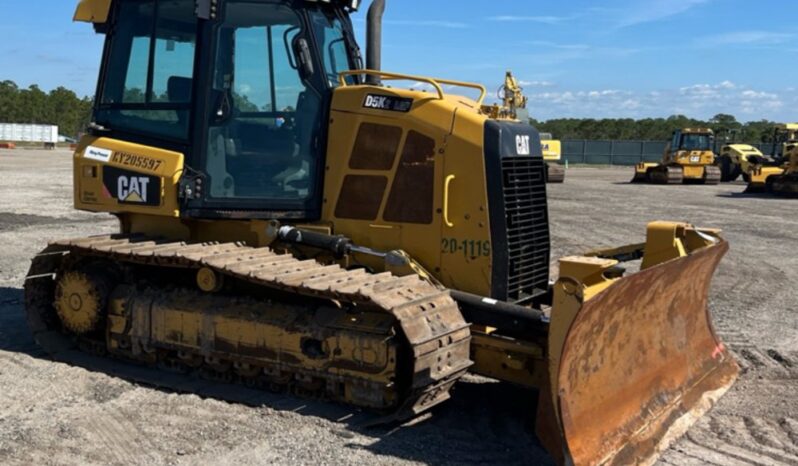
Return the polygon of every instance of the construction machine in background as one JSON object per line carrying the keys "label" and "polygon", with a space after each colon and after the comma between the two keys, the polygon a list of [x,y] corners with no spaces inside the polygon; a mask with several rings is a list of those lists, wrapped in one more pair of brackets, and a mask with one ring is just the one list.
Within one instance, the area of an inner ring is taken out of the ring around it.
{"label": "construction machine in background", "polygon": [[[374,0],[369,11],[367,65],[364,69],[349,16],[358,1],[82,0],[75,19],[92,23],[107,39],[91,127],[74,154],[74,203],[79,210],[111,213],[121,222],[118,234],[55,241],[34,258],[25,284],[26,312],[35,340],[56,359],[75,347],[129,361],[166,367],[215,379],[327,399],[371,410],[389,421],[408,419],[447,400],[458,379],[468,371],[529,388],[529,396],[537,396],[536,433],[561,465],[650,463],[733,384],[739,369],[713,330],[707,302],[711,277],[729,246],[718,231],[663,221],[649,224],[645,243],[560,259],[560,278],[550,283],[550,239],[544,165],[538,132],[530,125],[491,117],[481,106],[486,90],[480,85],[380,71],[380,31],[385,2]],[[382,84],[399,80],[428,83],[433,93]],[[474,89],[482,96],[476,100],[444,92],[444,85]],[[638,273],[627,273],[624,263],[641,261]]]}
{"label": "construction machine in background", "polygon": [[743,178],[748,184],[746,193],[768,192],[768,179],[772,176],[779,176],[784,175],[790,163],[790,153],[798,143],[798,124],[792,123],[775,125],[772,138],[772,154],[766,155],[751,146],[734,144],[723,149],[719,162],[724,177],[732,181],[742,174]]}
{"label": "construction machine in background", "polygon": [[687,128],[674,131],[672,139],[667,145],[661,163],[651,163],[643,162],[636,165],[633,183],[680,184],[689,182],[705,184],[718,184],[721,180],[721,169],[715,165],[714,142],[714,132],[710,129]]}
{"label": "construction machine in background", "polygon": [[[498,120],[502,119],[525,122],[530,120],[527,107],[528,99],[524,94],[517,79],[513,75],[512,71],[508,70],[505,75],[505,79],[497,94],[502,103],[489,106],[483,106],[483,112]],[[563,183],[565,179],[565,170],[559,163],[562,157],[561,142],[554,139],[550,133],[540,133],[543,156],[546,166],[545,175],[547,183]]]}
{"label": "construction machine in background", "polygon": [[542,154],[546,165],[546,179],[548,183],[563,183],[565,180],[565,170],[560,163],[562,159],[562,142],[554,138],[551,133],[540,133]]}
{"label": "construction machine in background", "polygon": [[784,164],[780,167],[762,167],[756,168],[753,172],[746,192],[765,192],[777,195],[789,197],[798,197],[798,144],[788,144],[784,149],[782,160]]}
{"label": "construction machine in background", "polygon": [[772,141],[774,145],[771,157],[778,159],[783,159],[783,161],[787,161],[789,149],[790,146],[798,144],[798,123],[784,123],[775,125],[773,131]]}
{"label": "construction machine in background", "polygon": [[717,160],[717,164],[720,169],[722,182],[733,182],[742,176],[744,182],[751,183],[751,174],[766,167],[772,167],[777,171],[781,170],[781,163],[772,157],[764,154],[760,150],[753,146],[747,144],[731,143],[723,146]]}

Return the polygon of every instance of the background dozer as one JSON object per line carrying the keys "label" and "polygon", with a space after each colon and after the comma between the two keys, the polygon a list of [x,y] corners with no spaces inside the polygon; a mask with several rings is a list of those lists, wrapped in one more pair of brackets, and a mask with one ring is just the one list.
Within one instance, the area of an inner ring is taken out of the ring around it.
{"label": "background dozer", "polygon": [[547,164],[547,182],[552,183],[563,183],[565,180],[565,170],[560,164],[562,157],[562,142],[558,140],[550,133],[540,133],[542,152],[544,160]]}
{"label": "background dozer", "polygon": [[[772,152],[765,163],[752,166],[747,180],[748,184],[746,192],[759,192],[772,191],[773,186],[769,185],[769,177],[774,176],[779,178],[779,186],[789,187],[791,177],[789,172],[793,162],[795,148],[798,147],[798,123],[788,123],[775,125],[772,138],[773,147]],[[788,185],[782,185],[786,181]]]}
{"label": "background dozer", "polygon": [[798,144],[789,144],[785,149],[782,160],[785,161],[781,167],[765,167],[757,168],[753,171],[751,179],[748,186],[747,192],[765,192],[778,195],[790,197],[798,197]]}
{"label": "background dozer", "polygon": [[[531,125],[490,118],[481,108],[484,86],[380,71],[380,26],[385,2],[376,0],[369,9],[367,65],[364,69],[349,17],[358,2],[139,0],[83,0],[75,19],[91,22],[107,39],[91,127],[74,154],[75,208],[114,214],[121,224],[118,234],[55,241],[34,258],[25,286],[27,316],[37,342],[55,358],[69,347],[259,387],[280,388],[373,410],[385,421],[408,419],[444,401],[466,370],[526,387],[538,398],[537,435],[555,458],[567,464],[623,464],[649,462],[697,418],[733,383],[739,369],[712,329],[707,301],[710,279],[728,246],[718,232],[665,221],[649,224],[646,243],[561,259],[559,280],[549,283],[550,242],[544,166],[538,134]],[[381,85],[398,79],[428,83],[432,93]],[[476,100],[445,93],[443,85],[470,87],[482,96]],[[621,264],[641,260],[640,273],[627,274]]]}
{"label": "background dozer", "polygon": [[665,148],[662,161],[658,163],[650,163],[642,162],[635,167],[635,175],[632,181],[634,183],[644,182],[662,184],[680,184],[686,182],[709,184],[718,184],[721,179],[721,170],[715,165],[714,142],[714,135],[711,129],[688,128],[674,131],[672,139]]}
{"label": "background dozer", "polygon": [[[498,96],[501,101],[501,105],[483,106],[483,112],[495,119],[504,119],[523,122],[529,122],[529,113],[527,108],[528,98],[523,94],[523,90],[512,72],[507,70],[503,84],[498,91]],[[565,170],[559,163],[562,157],[561,146],[561,141],[555,140],[550,133],[539,133],[544,161],[546,162],[545,175],[547,183],[564,183],[566,174]]]}

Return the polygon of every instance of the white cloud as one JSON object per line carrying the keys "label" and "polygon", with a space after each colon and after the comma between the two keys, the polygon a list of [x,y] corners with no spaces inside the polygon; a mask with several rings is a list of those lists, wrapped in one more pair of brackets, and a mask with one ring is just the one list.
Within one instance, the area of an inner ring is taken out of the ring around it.
{"label": "white cloud", "polygon": [[464,29],[469,27],[469,25],[465,23],[442,20],[389,20],[385,19],[384,23],[391,25],[425,27],[443,28],[450,29]]}
{"label": "white cloud", "polygon": [[616,26],[622,28],[647,23],[659,21],[685,12],[693,8],[710,2],[712,0],[637,0],[627,5],[626,8],[620,9],[615,12],[617,16],[617,22]]}
{"label": "white cloud", "polygon": [[543,81],[533,80],[534,81],[519,80],[518,85],[525,87],[554,87],[557,85],[553,82],[542,80]]}
{"label": "white cloud", "polygon": [[737,89],[737,85],[727,79],[717,84],[698,84],[682,87],[678,90],[682,95],[687,96],[693,100],[702,99],[711,99],[716,97],[725,91]]}
{"label": "white cloud", "polygon": [[567,117],[584,118],[632,118],[665,117],[675,114],[685,114],[692,117],[708,119],[719,113],[731,113],[741,119],[766,119],[779,120],[780,113],[786,109],[786,101],[778,91],[756,89],[728,81],[723,81],[716,84],[697,84],[680,88],[639,91],[613,89],[548,91],[529,94],[530,102],[529,108],[533,117],[542,120]]}
{"label": "white cloud", "polygon": [[566,50],[586,50],[591,48],[588,44],[562,44],[549,41],[539,40],[529,41],[528,43],[533,46],[553,48],[557,49]]}
{"label": "white cloud", "polygon": [[642,104],[639,100],[635,99],[626,99],[625,101],[621,102],[620,107],[621,109],[626,110],[636,110],[640,108]]}
{"label": "white cloud", "polygon": [[795,37],[794,34],[774,32],[770,31],[736,31],[697,39],[697,44],[704,46],[752,45],[776,45],[785,43]]}
{"label": "white cloud", "polygon": [[493,16],[486,18],[490,21],[507,22],[528,22],[546,24],[558,24],[573,18],[569,17],[551,16],[532,16],[510,15],[501,15],[499,16]]}

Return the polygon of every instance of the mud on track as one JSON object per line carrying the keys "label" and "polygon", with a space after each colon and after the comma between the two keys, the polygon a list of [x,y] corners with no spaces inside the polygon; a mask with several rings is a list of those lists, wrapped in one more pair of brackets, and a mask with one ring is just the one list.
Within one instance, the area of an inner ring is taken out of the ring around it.
{"label": "mud on track", "polygon": [[[51,239],[111,232],[117,227],[114,219],[72,211],[70,156],[67,152],[0,151],[0,436],[0,463],[21,464],[35,461],[63,464],[230,464],[305,463],[388,464],[494,462],[514,464],[550,463],[531,432],[534,395],[475,376],[458,385],[452,400],[408,426],[396,429],[360,427],[363,413],[279,394],[249,392],[240,388],[183,380],[185,388],[196,388],[203,396],[135,384],[115,376],[120,368],[80,358],[72,365],[48,361],[34,345],[23,319],[21,285],[31,257]],[[662,457],[661,464],[798,464],[798,291],[794,288],[798,280],[798,201],[740,195],[745,186],[630,186],[631,169],[577,169],[569,170],[566,184],[550,186],[554,258],[598,247],[643,241],[645,222],[657,219],[687,220],[699,225],[723,228],[732,248],[713,283],[711,306],[719,332],[739,358],[744,374],[717,407]],[[131,367],[142,377],[154,377],[168,383],[170,375]],[[214,398],[220,396],[241,401],[232,404]]]}

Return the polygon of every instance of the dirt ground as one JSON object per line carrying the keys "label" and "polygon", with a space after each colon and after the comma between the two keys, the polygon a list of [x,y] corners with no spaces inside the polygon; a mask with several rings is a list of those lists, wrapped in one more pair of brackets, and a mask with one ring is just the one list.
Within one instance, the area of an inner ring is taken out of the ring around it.
{"label": "dirt ground", "polygon": [[[0,376],[0,464],[421,464],[499,463],[512,464],[552,464],[531,433],[533,394],[474,376],[459,384],[451,401],[402,428],[363,428],[360,414],[343,408],[274,394],[251,393],[235,387],[222,388],[209,385],[199,387],[200,396],[138,385],[116,376],[113,367],[92,361],[70,365],[49,361],[35,346],[23,318],[22,284],[31,257],[51,239],[81,236],[113,231],[117,225],[107,217],[72,211],[70,154],[64,151],[0,151]],[[714,281],[710,305],[719,333],[736,354],[744,372],[723,400],[661,458],[660,464],[798,464],[798,253],[798,201],[743,195],[744,185],[698,186],[641,186],[628,184],[632,169],[569,169],[567,183],[550,187],[554,258],[591,249],[643,241],[646,222],[657,219],[682,220],[723,229],[732,246]],[[240,399],[246,403],[221,401],[211,395],[226,389],[225,399]]]}

